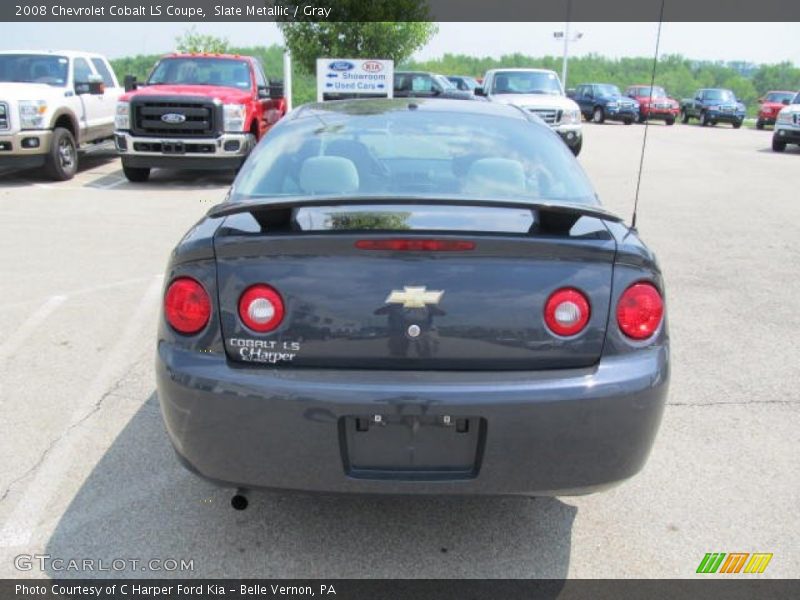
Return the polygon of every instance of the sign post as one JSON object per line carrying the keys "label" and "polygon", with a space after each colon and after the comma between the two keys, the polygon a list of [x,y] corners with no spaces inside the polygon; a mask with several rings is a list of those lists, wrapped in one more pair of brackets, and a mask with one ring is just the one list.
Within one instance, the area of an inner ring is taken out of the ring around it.
{"label": "sign post", "polygon": [[351,59],[333,59],[323,58],[316,61],[317,83],[317,101],[320,102],[331,99],[339,99],[355,97],[382,97],[393,98],[394,64],[393,60]]}

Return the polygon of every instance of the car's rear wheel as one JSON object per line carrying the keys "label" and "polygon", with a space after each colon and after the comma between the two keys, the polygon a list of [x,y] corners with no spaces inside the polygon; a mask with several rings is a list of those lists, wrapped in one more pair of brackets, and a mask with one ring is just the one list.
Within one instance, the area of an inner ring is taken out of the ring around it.
{"label": "car's rear wheel", "polygon": [[700,120],[700,124],[703,128],[709,124],[709,121],[706,113],[704,111],[700,113],[699,122]]}
{"label": "car's rear wheel", "polygon": [[627,118],[623,120],[624,125],[631,125],[634,121],[634,119],[632,118]]}
{"label": "car's rear wheel", "polygon": [[669,117],[665,120],[666,124],[666,125],[670,126],[674,125],[676,121],[675,117]]}
{"label": "car's rear wheel", "polygon": [[773,136],[772,145],[772,150],[775,152],[784,152],[787,146],[786,142],[781,141],[774,137]]}
{"label": "car's rear wheel", "polygon": [[129,181],[134,182],[146,182],[149,178],[150,173],[151,169],[149,168],[134,167],[126,166],[123,162],[123,171],[125,176]]}
{"label": "car's rear wheel", "polygon": [[605,120],[605,116],[604,111],[602,107],[595,107],[592,117],[593,122],[598,124],[602,124]]}
{"label": "car's rear wheel", "polygon": [[759,130],[763,130],[764,128],[764,122],[760,120],[757,120],[756,124],[756,128]]}
{"label": "car's rear wheel", "polygon": [[64,128],[56,127],[54,131],[51,146],[46,158],[45,167],[46,174],[51,178],[58,181],[65,181],[73,178],[77,172],[78,164],[78,155],[76,142],[71,132]]}
{"label": "car's rear wheel", "polygon": [[641,114],[641,112],[638,117],[638,122],[640,123],[644,123],[647,121],[647,117],[645,114]]}
{"label": "car's rear wheel", "polygon": [[681,119],[683,124],[687,124],[689,121],[689,116],[685,111],[681,111]]}
{"label": "car's rear wheel", "polygon": [[739,129],[742,125],[743,121],[736,121],[734,122],[733,123],[733,128],[735,129]]}

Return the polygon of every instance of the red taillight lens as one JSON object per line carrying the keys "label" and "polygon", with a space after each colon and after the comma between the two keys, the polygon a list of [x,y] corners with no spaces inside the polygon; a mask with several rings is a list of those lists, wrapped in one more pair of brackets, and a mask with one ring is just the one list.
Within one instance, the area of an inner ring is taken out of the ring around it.
{"label": "red taillight lens", "polygon": [[575,288],[563,288],[556,291],[549,297],[545,306],[544,318],[549,329],[554,333],[560,336],[574,336],[584,329],[590,318],[590,306],[588,300],[584,294]]}
{"label": "red taillight lens", "polygon": [[643,340],[652,336],[660,326],[663,316],[663,301],[661,295],[654,285],[647,283],[637,283],[630,286],[621,296],[617,306],[617,318],[620,329],[627,336],[636,340]]}
{"label": "red taillight lens", "polygon": [[196,333],[203,329],[209,321],[211,310],[210,298],[200,283],[190,277],[182,277],[174,280],[167,289],[164,301],[165,316],[170,326],[178,332],[187,335]]}
{"label": "red taillight lens", "polygon": [[284,314],[284,305],[280,294],[273,288],[265,284],[258,284],[250,287],[243,293],[239,301],[239,315],[244,324],[251,330],[262,333],[268,332],[277,328],[283,320]]}
{"label": "red taillight lens", "polygon": [[357,249],[368,250],[414,251],[467,251],[475,249],[475,242],[459,240],[414,239],[384,239],[382,240],[358,240],[355,245]]}

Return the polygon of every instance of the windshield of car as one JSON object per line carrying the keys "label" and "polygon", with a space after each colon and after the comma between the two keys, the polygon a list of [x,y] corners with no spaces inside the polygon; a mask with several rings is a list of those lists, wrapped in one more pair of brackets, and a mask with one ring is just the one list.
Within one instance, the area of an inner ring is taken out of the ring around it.
{"label": "windshield of car", "polygon": [[542,72],[532,71],[501,71],[495,73],[492,90],[492,94],[539,94],[562,95],[563,91],[559,80],[555,73],[547,71]]}
{"label": "windshield of car", "polygon": [[250,70],[247,62],[242,60],[200,57],[194,58],[175,57],[161,60],[154,69],[148,81],[148,85],[171,84],[200,85],[209,85],[231,87],[246,90],[251,88]]}
{"label": "windshield of car", "polygon": [[[635,95],[642,97],[651,97],[651,90],[650,86],[637,88]],[[660,87],[652,87],[652,98],[664,98],[667,96],[664,89]]]}
{"label": "windshield of car", "polygon": [[599,96],[621,96],[619,88],[615,85],[607,84],[600,84],[595,86],[597,92]]}
{"label": "windshield of car", "polygon": [[63,56],[32,54],[0,54],[0,82],[37,83],[63,87],[67,84],[69,60]]}
{"label": "windshield of car", "polygon": [[454,83],[445,77],[437,74],[438,75],[434,75],[435,80],[441,85],[444,90],[450,90],[457,89]]}
{"label": "windshield of car", "polygon": [[773,92],[766,95],[765,102],[781,103],[785,100],[791,101],[794,96],[794,93],[788,92]]}
{"label": "windshield of car", "polygon": [[565,144],[548,129],[517,117],[504,117],[479,113],[409,110],[407,102],[375,104],[365,100],[347,105],[355,114],[328,111],[325,107],[309,109],[294,119],[277,126],[257,148],[235,181],[232,191],[232,201],[241,201],[287,196],[346,196],[350,198],[382,196],[401,198],[477,198],[551,201],[597,205],[597,201],[589,181]]}
{"label": "windshield of car", "polygon": [[479,85],[476,80],[470,77],[449,77],[448,79],[460,89],[467,90],[471,91],[477,88]]}
{"label": "windshield of car", "polygon": [[706,90],[705,95],[706,100],[714,100],[726,102],[733,102],[736,100],[734,94],[729,90]]}

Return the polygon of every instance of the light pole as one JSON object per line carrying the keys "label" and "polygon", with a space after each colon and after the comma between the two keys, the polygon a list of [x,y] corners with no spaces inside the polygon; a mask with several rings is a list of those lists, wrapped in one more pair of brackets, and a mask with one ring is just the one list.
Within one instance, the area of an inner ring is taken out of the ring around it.
{"label": "light pole", "polygon": [[569,47],[569,43],[578,41],[583,37],[583,33],[579,32],[570,33],[570,21],[565,21],[565,30],[553,32],[553,36],[557,40],[563,39],[562,79],[562,85],[566,91],[567,87],[568,57]]}

